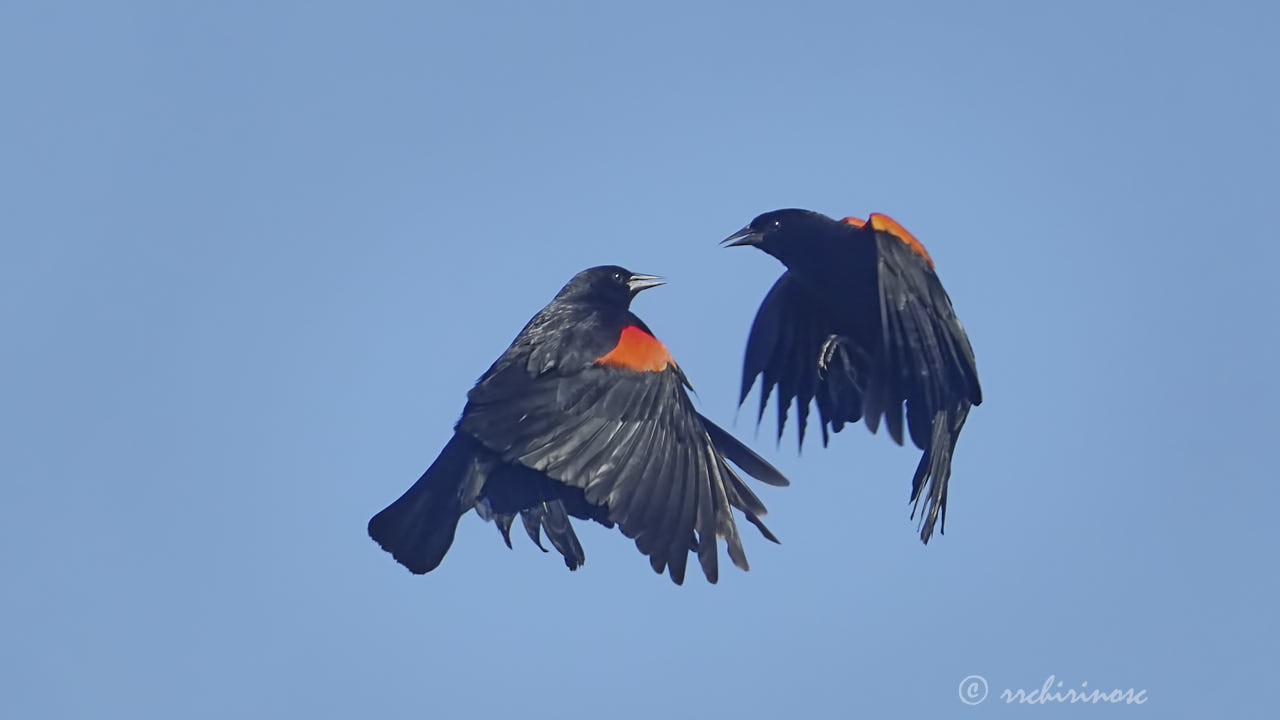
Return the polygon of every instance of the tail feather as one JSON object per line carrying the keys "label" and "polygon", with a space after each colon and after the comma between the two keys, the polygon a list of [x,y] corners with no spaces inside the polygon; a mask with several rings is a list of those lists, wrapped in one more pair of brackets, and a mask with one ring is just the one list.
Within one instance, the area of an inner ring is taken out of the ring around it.
{"label": "tail feather", "polygon": [[913,520],[923,497],[925,505],[920,521],[920,535],[922,542],[927,544],[931,537],[935,526],[941,521],[940,532],[944,534],[948,484],[953,453],[959,434],[967,418],[970,404],[963,401],[951,411],[939,410],[934,417],[930,442],[919,463],[913,479],[911,499],[913,506],[911,516]]}
{"label": "tail feather", "polygon": [[476,441],[462,434],[455,433],[440,455],[415,483],[400,498],[372,517],[368,524],[368,535],[399,562],[415,574],[427,573],[438,566],[452,544],[459,518],[474,506],[483,486],[488,470],[485,454]]}

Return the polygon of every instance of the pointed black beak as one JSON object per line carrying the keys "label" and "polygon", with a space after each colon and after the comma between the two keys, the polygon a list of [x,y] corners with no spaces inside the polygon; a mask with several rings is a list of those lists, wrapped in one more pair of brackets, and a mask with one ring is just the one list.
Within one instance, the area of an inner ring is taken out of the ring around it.
{"label": "pointed black beak", "polygon": [[752,230],[750,226],[747,226],[731,235],[721,242],[722,247],[731,247],[749,245],[758,245],[760,240],[759,234]]}
{"label": "pointed black beak", "polygon": [[627,283],[629,289],[633,295],[643,290],[658,286],[665,284],[665,282],[660,276],[641,274],[632,274]]}

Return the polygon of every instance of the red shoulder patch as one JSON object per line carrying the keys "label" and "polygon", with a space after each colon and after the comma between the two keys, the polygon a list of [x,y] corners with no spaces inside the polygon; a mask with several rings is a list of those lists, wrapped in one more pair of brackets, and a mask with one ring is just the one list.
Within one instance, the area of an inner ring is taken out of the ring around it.
{"label": "red shoulder patch", "polygon": [[848,217],[842,218],[841,222],[847,224],[851,225],[858,228],[862,228],[866,223],[866,221],[859,218],[850,216]]}
{"label": "red shoulder patch", "polygon": [[666,347],[654,337],[637,326],[629,325],[623,328],[616,346],[608,353],[596,360],[597,364],[642,372],[659,372],[675,364]]}
{"label": "red shoulder patch", "polygon": [[913,251],[924,259],[931,267],[935,266],[931,257],[924,247],[914,236],[895,220],[887,215],[880,213],[872,213],[869,217],[869,223],[874,230],[889,233],[904,243]]}

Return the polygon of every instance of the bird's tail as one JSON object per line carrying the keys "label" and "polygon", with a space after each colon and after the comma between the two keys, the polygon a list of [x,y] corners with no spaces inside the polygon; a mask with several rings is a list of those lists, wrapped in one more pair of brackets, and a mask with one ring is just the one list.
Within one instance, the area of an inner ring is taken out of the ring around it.
{"label": "bird's tail", "polygon": [[484,451],[477,441],[461,433],[456,433],[438,457],[416,482],[400,498],[372,517],[368,524],[369,536],[414,574],[423,574],[437,567],[451,546],[460,517],[475,505],[489,470]]}
{"label": "bird's tail", "polygon": [[920,521],[920,535],[922,542],[927,544],[931,537],[935,526],[941,518],[940,532],[945,532],[945,518],[948,486],[953,452],[971,406],[968,401],[962,401],[950,410],[938,410],[934,416],[930,441],[919,463],[913,479],[911,499],[913,506],[911,516],[913,520],[923,495],[925,505]]}

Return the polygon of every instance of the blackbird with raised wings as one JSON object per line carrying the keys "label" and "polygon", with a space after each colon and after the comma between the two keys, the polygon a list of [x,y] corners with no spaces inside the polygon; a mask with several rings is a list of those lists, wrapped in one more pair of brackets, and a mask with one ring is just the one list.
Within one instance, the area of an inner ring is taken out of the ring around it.
{"label": "blackbird with raised wings", "polygon": [[893,440],[902,445],[905,428],[914,444],[924,451],[911,483],[912,518],[924,499],[919,536],[927,544],[940,517],[944,530],[948,483],[956,441],[971,408],[982,400],[973,351],[925,247],[890,216],[873,212],[866,221],[852,217],[837,220],[806,209],[781,209],[760,215],[724,241],[727,246],[755,246],[781,261],[787,268],[766,296],[752,324],[745,355],[740,405],[759,376],[762,380],[758,423],[776,386],[778,433],[781,437],[791,402],[796,403],[798,440],[802,446],[811,403],[816,401],[824,446],[832,433],[862,419],[874,434],[883,419]]}
{"label": "blackbird with raised wings", "polygon": [[452,543],[459,518],[470,509],[495,522],[509,547],[511,526],[517,513],[531,539],[540,546],[543,532],[572,571],[586,560],[570,520],[570,516],[618,527],[650,561],[653,569],[682,584],[689,552],[695,552],[709,582],[718,581],[718,538],[725,538],[732,563],[746,571],[748,565],[731,510],[736,507],[770,541],[778,542],[760,520],[767,511],[727,461],[766,484],[787,485],[787,479],[766,461],[695,410],[686,391],[689,383],[662,343],[628,307],[637,292],[662,284],[659,278],[604,265],[579,272],[527,325],[472,389],[453,436],[434,463],[406,493],[370,520],[368,534],[414,574],[436,569]]}

